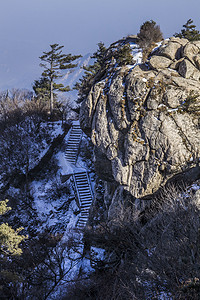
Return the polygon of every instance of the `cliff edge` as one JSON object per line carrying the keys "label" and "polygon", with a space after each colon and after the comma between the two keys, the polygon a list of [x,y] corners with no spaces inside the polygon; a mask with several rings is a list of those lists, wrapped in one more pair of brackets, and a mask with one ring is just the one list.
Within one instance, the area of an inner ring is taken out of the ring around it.
{"label": "cliff edge", "polygon": [[200,41],[193,42],[183,39],[173,37],[162,42],[151,54],[146,62],[133,61],[133,65],[117,66],[113,60],[107,61],[107,68],[102,77],[92,87],[87,97],[82,103],[80,111],[80,123],[83,130],[90,136],[95,149],[95,164],[99,175],[105,180],[118,184],[137,198],[141,198],[155,192],[171,178],[195,167],[199,171],[200,149]]}

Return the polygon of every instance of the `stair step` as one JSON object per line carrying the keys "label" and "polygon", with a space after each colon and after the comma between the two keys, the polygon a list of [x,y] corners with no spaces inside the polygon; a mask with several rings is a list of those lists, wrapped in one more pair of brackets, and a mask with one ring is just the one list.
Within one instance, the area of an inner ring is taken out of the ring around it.
{"label": "stair step", "polygon": [[86,196],[91,197],[91,194],[88,192],[83,193],[85,192],[79,192],[79,195],[84,198]]}
{"label": "stair step", "polygon": [[76,180],[84,180],[82,179],[87,180],[87,178],[88,178],[86,174],[82,175],[75,176]]}
{"label": "stair step", "polygon": [[80,215],[78,222],[79,221],[83,222],[88,220],[88,217],[84,218],[83,219]]}
{"label": "stair step", "polygon": [[77,186],[84,187],[87,185],[88,187],[88,184],[89,186],[88,181],[84,181],[80,182],[76,180]]}
{"label": "stair step", "polygon": [[81,201],[81,206],[91,205],[92,201],[93,200],[89,200],[87,201],[83,201],[85,202]]}
{"label": "stair step", "polygon": [[74,136],[80,136],[80,138],[82,134],[83,133],[77,130],[72,130],[74,131],[71,131],[69,138],[72,138]]}
{"label": "stair step", "polygon": [[86,196],[91,197],[91,195],[90,191],[86,190],[85,191],[81,191],[78,189],[79,194],[83,197]]}
{"label": "stair step", "polygon": [[91,197],[91,193],[87,192],[88,193],[84,192],[86,193],[78,191],[80,196],[81,196],[81,198],[85,199]]}
{"label": "stair step", "polygon": [[92,202],[92,198],[86,198],[82,199],[81,197],[81,203],[85,203]]}
{"label": "stair step", "polygon": [[77,179],[82,178],[87,178],[87,174],[79,174],[75,176]]}
{"label": "stair step", "polygon": [[90,190],[88,182],[86,185],[86,183],[83,185],[82,185],[78,183],[77,185],[80,189],[81,190],[87,190],[85,189]]}
{"label": "stair step", "polygon": [[87,221],[88,220],[88,216],[80,216],[79,220],[82,221]]}
{"label": "stair step", "polygon": [[68,150],[70,151],[65,152],[65,154],[72,154],[76,155],[77,153],[77,152],[73,150]]}
{"label": "stair step", "polygon": [[69,146],[79,146],[79,141],[78,143],[73,141],[74,142],[69,142],[67,146],[67,150]]}
{"label": "stair step", "polygon": [[85,188],[83,187],[88,188],[88,184],[87,183],[83,184],[79,184],[78,182],[77,186],[81,188]]}
{"label": "stair step", "polygon": [[90,190],[88,182],[87,185],[85,182],[85,185],[82,185],[78,183],[77,185],[80,189],[81,190]]}
{"label": "stair step", "polygon": [[85,220],[80,220],[79,218],[78,224],[82,225],[80,224],[84,225],[88,222]]}
{"label": "stair step", "polygon": [[85,203],[92,202],[92,197],[89,198],[89,197],[85,198],[81,198],[81,203]]}
{"label": "stair step", "polygon": [[81,206],[83,207],[87,206],[91,206],[92,202],[93,201],[83,202],[81,200]]}
{"label": "stair step", "polygon": [[88,182],[87,178],[82,178],[84,179],[79,179],[77,180],[76,178],[76,182],[81,185],[82,184],[88,184]]}
{"label": "stair step", "polygon": [[74,152],[76,151],[68,151],[70,152],[66,152],[65,155],[66,156],[72,155],[75,156],[78,154]]}
{"label": "stair step", "polygon": [[81,208],[88,208],[89,211],[92,203],[92,202],[89,203],[81,204]]}
{"label": "stair step", "polygon": [[82,203],[81,208],[82,209],[90,209],[91,203],[87,204],[83,205]]}
{"label": "stair step", "polygon": [[75,161],[76,159],[76,157],[66,157],[66,158],[68,161],[71,160]]}
{"label": "stair step", "polygon": [[81,202],[92,201],[92,197],[91,196],[89,197],[81,197]]}
{"label": "stair step", "polygon": [[86,199],[82,200],[84,199],[80,199],[81,201],[81,205],[90,204],[92,203],[92,198],[88,199],[90,198]]}
{"label": "stair step", "polygon": [[66,152],[64,153],[73,153],[77,152],[78,148],[79,147],[70,146]]}
{"label": "stair step", "polygon": [[76,181],[77,186],[81,191],[84,190],[89,190],[90,192],[90,189],[88,184],[88,182],[86,186],[86,184],[84,185],[77,184],[77,183]]}
{"label": "stair step", "polygon": [[90,193],[89,185],[88,187],[82,187],[78,186],[78,190],[81,192],[86,192],[86,191]]}
{"label": "stair step", "polygon": [[87,184],[88,186],[88,180],[84,179],[85,180],[76,180],[76,182],[80,185],[82,185]]}
{"label": "stair step", "polygon": [[78,176],[83,174],[87,174],[86,173],[84,170],[83,172],[79,172],[74,175]]}

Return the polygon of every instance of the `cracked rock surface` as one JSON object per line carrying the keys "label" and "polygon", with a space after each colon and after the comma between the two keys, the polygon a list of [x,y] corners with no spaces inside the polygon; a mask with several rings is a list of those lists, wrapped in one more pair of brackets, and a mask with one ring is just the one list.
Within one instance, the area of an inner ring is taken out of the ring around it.
{"label": "cracked rock surface", "polygon": [[[200,42],[188,42],[187,40],[174,37],[165,42],[154,52],[146,63],[132,68],[126,66],[116,69],[93,86],[88,96],[82,104],[80,114],[80,121],[82,129],[89,135],[96,149],[95,156],[101,154],[103,159],[96,158],[96,162],[103,165],[96,167],[100,169],[109,165],[108,181],[112,180],[122,186],[136,198],[140,198],[155,192],[171,178],[175,175],[188,169],[198,166],[200,155],[200,49]],[[104,171],[104,180],[107,177]]]}

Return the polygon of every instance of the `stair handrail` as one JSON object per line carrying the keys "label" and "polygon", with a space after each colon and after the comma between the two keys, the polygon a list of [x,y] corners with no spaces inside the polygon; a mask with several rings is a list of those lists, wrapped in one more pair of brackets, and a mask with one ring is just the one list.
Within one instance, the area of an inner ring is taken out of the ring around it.
{"label": "stair handrail", "polygon": [[78,158],[80,146],[82,140],[83,132],[81,132],[78,143],[77,144],[77,149],[75,163],[75,167],[78,159]]}
{"label": "stair handrail", "polygon": [[93,199],[94,195],[92,188],[90,177],[88,174],[88,172],[86,169],[86,173],[89,187],[92,199]]}

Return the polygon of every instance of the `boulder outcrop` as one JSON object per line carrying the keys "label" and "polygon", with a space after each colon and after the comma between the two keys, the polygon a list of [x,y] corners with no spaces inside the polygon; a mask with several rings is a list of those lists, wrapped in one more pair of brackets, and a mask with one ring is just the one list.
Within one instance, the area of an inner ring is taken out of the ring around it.
{"label": "boulder outcrop", "polygon": [[[93,86],[88,96],[82,104],[80,112],[80,121],[82,129],[89,135],[96,149],[96,156],[101,154],[102,160],[96,158],[100,175],[105,163],[108,175],[107,180],[117,183],[137,198],[141,198],[155,192],[171,178],[176,175],[194,167],[198,167],[200,158],[200,70],[200,42],[188,42],[187,40],[173,37],[162,44],[151,56],[145,64],[133,66],[124,66],[108,72],[106,76]],[[107,175],[103,171],[104,181]]]}

